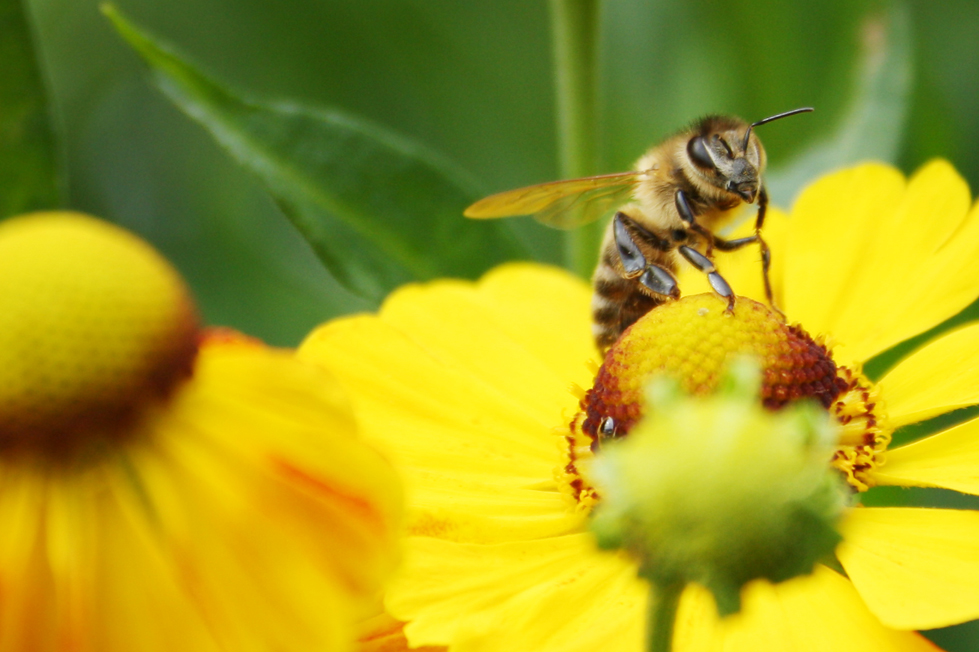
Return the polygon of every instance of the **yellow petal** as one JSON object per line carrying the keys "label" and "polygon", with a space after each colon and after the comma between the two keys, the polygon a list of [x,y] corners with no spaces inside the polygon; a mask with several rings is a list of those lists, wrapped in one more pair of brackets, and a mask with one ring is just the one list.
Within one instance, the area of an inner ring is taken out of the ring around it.
{"label": "yellow petal", "polygon": [[221,646],[209,626],[208,618],[186,594],[154,524],[146,519],[138,496],[123,483],[104,496],[101,502],[98,529],[100,536],[98,566],[94,569],[101,580],[99,590],[93,594],[93,606],[100,617],[92,623],[97,633],[93,650],[113,651],[144,650],[158,652],[177,649],[207,652],[220,650]]}
{"label": "yellow petal", "polygon": [[590,370],[581,363],[590,359],[601,361],[591,337],[590,303],[593,289],[587,284],[559,269],[519,263],[497,267],[486,274],[479,282],[477,290],[495,325],[543,362],[565,381],[591,382]]}
{"label": "yellow petal", "polygon": [[[290,352],[232,346],[211,346],[202,354],[196,373],[197,391],[186,393],[170,412],[172,419],[186,421],[187,431],[197,426],[199,437],[174,440],[173,456],[186,453],[188,461],[206,468],[193,467],[214,495],[247,512],[276,519],[276,529],[288,534],[287,544],[307,550],[357,591],[371,596],[396,562],[393,545],[400,533],[401,490],[390,464],[378,452],[362,442],[347,398],[334,378],[311,365],[296,362]],[[212,481],[206,472],[238,474],[228,480],[238,488]],[[324,558],[322,546],[331,548]]]}
{"label": "yellow petal", "polygon": [[[258,482],[240,460],[222,460],[192,442],[169,448],[170,458],[163,464],[154,464],[154,458],[134,459],[156,512],[160,531],[152,543],[167,563],[171,582],[178,584],[220,648],[259,649],[259,645],[297,651],[321,644],[343,650],[353,637],[352,626],[354,611],[345,601],[343,577],[325,572],[322,556],[335,545],[327,541],[321,554],[293,539],[288,514],[279,526],[264,504],[249,505],[265,491],[256,491]],[[136,501],[128,505],[133,524],[147,521]],[[316,600],[324,611],[317,615],[306,600]],[[333,552],[341,559],[350,552],[342,544]],[[208,531],[209,537],[198,536],[200,531]]]}
{"label": "yellow petal", "polygon": [[[404,623],[394,618],[384,610],[382,606],[378,606],[376,615],[360,622],[358,626],[358,638],[355,648],[356,652],[408,652],[411,648],[404,634]],[[445,648],[424,647],[426,648],[415,648],[415,652],[445,652]]]}
{"label": "yellow petal", "polygon": [[775,585],[762,581],[753,582],[743,590],[743,612],[719,622],[710,595],[703,588],[692,586],[686,591],[681,602],[674,642],[675,652],[752,652],[765,651],[820,652],[831,650],[835,652],[939,652],[935,646],[916,633],[891,629],[885,626],[867,609],[851,583],[837,573],[824,567],[817,567],[812,575],[798,578]]}
{"label": "yellow petal", "polygon": [[804,190],[794,205],[791,215],[791,228],[785,252],[773,251],[773,257],[781,253],[785,260],[785,310],[790,320],[800,322],[812,334],[837,333],[843,310],[861,308],[861,302],[854,302],[852,293],[853,279],[865,266],[867,242],[872,241],[875,231],[897,210],[905,184],[903,177],[897,170],[885,165],[867,164],[823,177]]}
{"label": "yellow petal", "polygon": [[[553,428],[572,419],[575,399],[559,379],[541,377],[541,394],[553,397],[550,407],[546,401],[524,404],[482,380],[479,375],[455,368],[379,319],[365,316],[331,322],[304,344],[303,354],[333,370],[352,393],[364,437],[382,449],[403,473],[412,511],[410,527],[414,533],[437,535],[462,541],[535,537],[569,531],[568,512],[555,486],[542,487],[540,483],[551,479],[559,459],[557,447],[560,438]],[[516,355],[510,358],[513,365],[533,366],[533,359]]]}
{"label": "yellow petal", "polygon": [[979,496],[979,419],[974,419],[937,434],[888,451],[885,463],[872,474],[877,484],[884,485],[941,487]]}
{"label": "yellow petal", "polygon": [[955,409],[979,403],[979,366],[964,362],[979,356],[979,324],[973,324],[945,334],[900,361],[879,383],[881,393],[887,400],[886,408],[893,427],[921,421]]}
{"label": "yellow petal", "polygon": [[51,587],[52,579],[46,563],[43,536],[44,520],[42,507],[46,498],[46,486],[34,478],[32,472],[14,465],[2,464],[0,468],[0,521],[4,526],[0,544],[0,650],[46,650],[52,648],[59,632],[53,616],[56,612]]}
{"label": "yellow petal", "polygon": [[[412,645],[448,645],[458,652],[507,649],[571,652],[597,650],[639,651],[644,633],[646,585],[634,579],[635,567],[608,554],[596,554],[589,542],[578,535],[550,540],[490,546],[474,546],[421,538],[412,540],[406,568],[388,595],[388,606],[399,618],[414,619],[405,630]],[[812,575],[776,585],[756,581],[745,589],[742,613],[720,621],[709,592],[696,586],[688,587],[680,604],[674,642],[675,652],[755,652],[762,650],[865,652],[934,652],[938,649],[917,633],[887,628],[870,612],[851,583],[835,572],[819,566]]]}
{"label": "yellow petal", "polygon": [[956,314],[975,300],[979,290],[976,283],[979,276],[979,204],[974,204],[961,225],[949,238],[928,257],[924,258],[915,266],[918,272],[907,287],[902,309],[894,313],[894,318],[904,325],[905,331],[915,334],[933,326]]}
{"label": "yellow petal", "polygon": [[979,617],[979,512],[954,510],[911,508],[862,508],[853,510],[840,528],[845,540],[837,549],[838,557],[868,607],[884,623],[897,628],[927,629],[952,625]]}
{"label": "yellow petal", "polygon": [[[763,235],[771,250],[770,280],[777,307],[784,310],[785,306],[786,272],[788,245],[792,221],[787,213],[777,208],[770,208],[764,224]],[[759,297],[764,296],[760,283],[756,291]]]}
{"label": "yellow petal", "polygon": [[[590,291],[585,284],[559,270],[533,265],[511,265],[494,270],[478,284],[445,281],[423,286],[407,286],[386,299],[381,311],[382,320],[408,335],[432,355],[465,371],[481,374],[482,378],[520,401],[530,404],[549,398],[540,396],[542,381],[551,376],[565,385],[570,381],[591,382],[591,374],[585,362],[598,357],[590,336]],[[514,364],[521,359],[526,359],[526,367]]]}
{"label": "yellow petal", "polygon": [[388,608],[397,618],[410,621],[404,630],[412,646],[452,644],[454,651],[525,649],[540,652],[589,652],[596,649],[632,652],[641,648],[646,592],[646,585],[635,577],[635,566],[615,555],[596,551],[590,534],[579,534],[524,542],[490,545],[462,544],[414,536],[409,542],[405,568],[390,588],[386,600]]}
{"label": "yellow petal", "polygon": [[25,473],[14,464],[4,464],[0,501],[0,517],[4,525],[0,580],[3,590],[0,606],[0,650],[76,650],[86,652],[193,650],[204,652],[218,649],[200,614],[186,598],[158,544],[157,532],[145,518],[132,519],[117,503],[115,489],[134,497],[128,477],[121,485],[111,482],[110,473],[97,466],[84,470],[45,472],[38,468]]}
{"label": "yellow petal", "polygon": [[[897,170],[878,165],[866,165],[833,175],[809,188],[800,199],[792,216],[800,223],[793,231],[787,255],[789,282],[786,301],[790,319],[802,322],[811,333],[831,333],[839,343],[838,359],[845,364],[862,361],[938,323],[965,307],[979,292],[979,284],[973,276],[971,297],[965,297],[958,287],[947,293],[941,284],[922,285],[922,278],[933,279],[933,270],[962,265],[961,257],[951,263],[945,249],[964,225],[971,200],[967,184],[946,161],[935,161],[921,168],[905,186]],[[927,311],[918,303],[927,300]]]}
{"label": "yellow petal", "polygon": [[522,647],[543,652],[588,652],[599,649],[614,652],[636,652],[644,635],[643,611],[647,598],[647,587],[635,577],[635,570],[630,564],[593,562],[583,556],[577,568],[568,568],[544,582],[542,577],[537,585],[514,596],[482,623],[462,628],[457,632],[456,641],[459,650],[514,650]]}
{"label": "yellow petal", "polygon": [[296,361],[290,353],[237,343],[207,341],[202,347],[193,379],[182,386],[168,404],[143,416],[122,446],[74,466],[39,464],[18,456],[0,461],[0,650],[106,652],[259,650],[347,649],[353,639],[352,625],[361,608],[372,607],[381,583],[397,561],[395,543],[400,532],[398,485],[386,460],[359,441],[352,414],[335,382],[319,369]]}
{"label": "yellow petal", "polygon": [[85,642],[97,650],[94,622],[98,622],[95,603],[92,597],[101,588],[96,570],[101,560],[99,554],[100,523],[101,517],[99,506],[104,488],[97,471],[79,476],[72,474],[48,483],[44,513],[47,545],[47,559],[53,581],[54,608],[60,616],[58,637]]}
{"label": "yellow petal", "polygon": [[[979,204],[968,210],[968,188],[963,180],[949,170],[943,183],[936,190],[949,193],[945,199],[948,203],[946,219],[937,221],[936,232],[945,233],[946,239],[936,244],[933,240],[922,239],[916,254],[909,252],[913,264],[904,265],[903,276],[895,272],[886,286],[889,294],[882,293],[877,303],[880,307],[880,312],[873,312],[876,306],[868,305],[868,313],[893,324],[893,329],[878,330],[869,323],[864,325],[867,332],[876,338],[872,347],[868,345],[866,355],[872,355],[937,325],[958,313],[974,301],[979,293]],[[939,217],[922,210],[918,217],[924,222]],[[942,170],[943,164],[935,163],[923,170],[935,169]],[[949,218],[962,214],[964,218],[956,223]]]}
{"label": "yellow petal", "polygon": [[[588,324],[588,288],[564,273],[537,266],[515,265],[500,269],[480,283],[442,282],[404,288],[388,299],[380,316],[360,316],[331,322],[314,332],[302,346],[299,355],[331,369],[351,392],[365,437],[384,450],[404,473],[412,509],[411,532],[467,541],[522,539],[565,533],[580,525],[551,480],[560,457],[557,448],[578,406],[568,379],[590,385],[590,373],[585,363],[594,351]],[[535,304],[547,308],[529,327],[523,319]]]}

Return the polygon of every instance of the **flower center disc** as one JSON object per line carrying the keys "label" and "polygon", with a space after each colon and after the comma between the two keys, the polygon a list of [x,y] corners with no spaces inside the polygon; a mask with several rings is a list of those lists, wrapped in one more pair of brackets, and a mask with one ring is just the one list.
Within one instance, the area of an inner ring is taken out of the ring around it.
{"label": "flower center disc", "polygon": [[174,269],[145,243],[122,229],[90,217],[69,213],[44,213],[9,219],[0,226],[0,454],[29,450],[51,457],[63,457],[91,439],[118,438],[145,404],[167,396],[179,380],[189,376],[197,345],[197,319],[187,291]]}
{"label": "flower center disc", "polygon": [[630,327],[609,350],[593,384],[580,403],[581,412],[572,421],[567,450],[567,463],[558,474],[579,504],[588,506],[598,499],[579,471],[580,463],[590,457],[603,440],[624,437],[644,412],[644,387],[653,375],[671,376],[688,394],[703,395],[715,391],[732,356],[749,354],[757,358],[763,371],[761,397],[764,407],[775,410],[792,401],[811,398],[835,415],[843,428],[839,450],[833,462],[855,489],[866,490],[868,473],[889,442],[889,434],[881,431],[875,388],[858,372],[836,365],[826,347],[796,325],[788,325],[769,307],[745,297],[738,297],[733,314],[726,312],[726,304],[710,293],[682,298],[655,308]]}

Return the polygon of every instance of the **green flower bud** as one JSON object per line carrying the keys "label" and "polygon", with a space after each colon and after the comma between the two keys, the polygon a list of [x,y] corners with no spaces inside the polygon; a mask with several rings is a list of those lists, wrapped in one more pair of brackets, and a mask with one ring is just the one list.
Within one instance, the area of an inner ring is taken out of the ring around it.
{"label": "green flower bud", "polygon": [[593,479],[602,498],[591,524],[602,548],[625,548],[640,561],[640,574],[659,588],[697,582],[714,594],[721,616],[739,612],[741,587],[758,577],[777,582],[811,572],[818,559],[830,555],[841,537],[834,528],[850,498],[840,475],[829,466],[838,434],[830,415],[821,406],[798,402],[775,413],[762,407],[759,397],[760,373],[757,363],[742,358],[731,365],[727,378],[715,395],[695,397],[683,393],[676,384],[659,377],[646,388],[647,414],[622,441],[607,442],[593,464]]}

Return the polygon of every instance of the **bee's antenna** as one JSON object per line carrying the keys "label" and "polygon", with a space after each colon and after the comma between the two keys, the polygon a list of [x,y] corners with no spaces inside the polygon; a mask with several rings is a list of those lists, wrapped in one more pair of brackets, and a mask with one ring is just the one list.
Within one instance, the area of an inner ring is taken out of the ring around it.
{"label": "bee's antenna", "polygon": [[745,135],[742,148],[743,151],[747,149],[748,144],[752,128],[758,126],[765,124],[769,122],[800,113],[811,112],[815,110],[811,107],[803,107],[771,116],[750,124]]}

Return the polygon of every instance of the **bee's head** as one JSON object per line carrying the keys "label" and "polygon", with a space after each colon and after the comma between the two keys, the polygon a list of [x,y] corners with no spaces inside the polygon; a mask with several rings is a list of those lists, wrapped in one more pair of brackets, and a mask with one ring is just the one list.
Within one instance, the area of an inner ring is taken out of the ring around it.
{"label": "bee's head", "polygon": [[772,116],[751,124],[735,117],[711,116],[703,119],[694,128],[694,134],[687,143],[686,151],[695,173],[705,182],[718,189],[735,196],[748,203],[754,203],[757,199],[766,162],[766,154],[760,141],[753,131],[755,127],[780,118],[799,113],[813,111],[810,107],[795,110]]}
{"label": "bee's head", "polygon": [[699,178],[713,187],[731,194],[748,203],[753,203],[757,197],[760,185],[760,178],[765,166],[766,156],[760,141],[747,123],[737,118],[712,116],[701,121],[693,136],[687,142],[686,150],[695,172]]}

